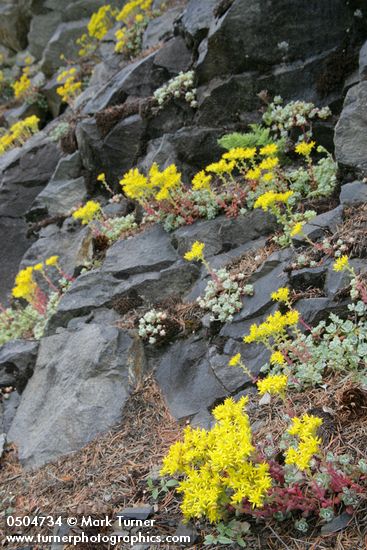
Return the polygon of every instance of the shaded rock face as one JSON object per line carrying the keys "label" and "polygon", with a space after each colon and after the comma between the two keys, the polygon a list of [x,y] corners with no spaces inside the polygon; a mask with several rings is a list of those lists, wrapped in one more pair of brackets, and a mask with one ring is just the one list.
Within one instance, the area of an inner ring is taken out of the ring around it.
{"label": "shaded rock face", "polygon": [[71,332],[65,331],[42,340],[34,374],[25,391],[8,435],[8,440],[18,444],[20,460],[29,467],[35,467],[70,452],[78,449],[121,420],[122,410],[134,381],[142,372],[144,365],[141,350],[141,343],[115,328],[91,324]]}
{"label": "shaded rock face", "polygon": [[23,340],[13,340],[3,345],[0,349],[0,387],[14,386],[20,394],[25,387],[29,378],[32,376],[34,367],[36,361],[39,343],[35,342]]}
{"label": "shaded rock face", "polygon": [[366,153],[367,147],[367,81],[364,81],[356,86],[351,88],[347,94],[342,112],[335,131],[335,152],[337,161],[344,166],[352,168],[367,175],[367,157]]}
{"label": "shaded rock face", "polygon": [[266,69],[285,61],[290,62],[319,54],[340,44],[345,35],[346,23],[351,18],[344,0],[327,0],[323,2],[300,0],[289,2],[285,0],[268,1],[248,0],[236,0],[222,18],[212,21],[207,40],[201,45],[198,67],[200,81],[207,81],[218,75],[244,72],[250,70]]}
{"label": "shaded rock face", "polygon": [[32,243],[27,237],[27,226],[25,217],[35,198],[43,188],[52,175],[60,157],[60,152],[54,143],[48,141],[43,134],[35,135],[22,149],[12,150],[1,157],[0,162],[1,177],[0,184],[0,274],[2,283],[0,289],[0,301],[6,303],[23,255]]}

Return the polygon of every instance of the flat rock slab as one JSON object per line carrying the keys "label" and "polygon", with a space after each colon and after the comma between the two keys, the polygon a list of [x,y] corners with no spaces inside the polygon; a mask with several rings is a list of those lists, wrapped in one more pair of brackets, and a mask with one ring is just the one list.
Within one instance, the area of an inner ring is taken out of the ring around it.
{"label": "flat rock slab", "polygon": [[80,448],[121,420],[123,407],[136,379],[144,368],[144,361],[141,341],[114,327],[90,324],[73,331],[64,330],[55,335],[42,339],[34,374],[27,386],[9,432],[8,440],[17,443],[20,461],[27,467],[37,467]]}

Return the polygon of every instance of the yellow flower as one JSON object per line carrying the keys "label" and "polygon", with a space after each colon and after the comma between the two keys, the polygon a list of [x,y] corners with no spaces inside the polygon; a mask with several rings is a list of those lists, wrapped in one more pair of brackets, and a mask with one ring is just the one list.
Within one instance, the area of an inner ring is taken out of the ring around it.
{"label": "yellow flower", "polygon": [[257,180],[260,178],[261,174],[261,169],[258,167],[257,167],[250,169],[246,174],[246,178],[252,180]]}
{"label": "yellow flower", "polygon": [[309,157],[313,148],[314,148],[316,144],[314,141],[308,142],[302,141],[296,146],[295,151],[299,154],[306,157]]}
{"label": "yellow flower", "polygon": [[201,261],[205,258],[203,253],[205,246],[205,244],[198,241],[197,241],[195,242],[194,242],[190,250],[184,255],[184,259],[188,261]]}
{"label": "yellow flower", "polygon": [[57,77],[57,82],[63,84],[56,89],[57,93],[62,99],[65,103],[71,103],[81,91],[82,86],[82,82],[77,79],[77,71],[75,67],[70,67],[72,68],[62,71]]}
{"label": "yellow flower", "polygon": [[285,464],[294,465],[303,471],[309,468],[310,461],[314,455],[318,453],[321,442],[321,439],[317,437],[317,430],[323,422],[321,418],[312,415],[305,414],[301,418],[297,417],[293,418],[291,427],[287,430],[290,435],[296,436],[300,439],[297,448],[292,447],[287,450],[285,454]]}
{"label": "yellow flower", "polygon": [[148,185],[148,181],[146,177],[140,173],[138,169],[134,168],[127,172],[119,182],[122,187],[124,192],[126,196],[132,199],[146,199],[150,197],[154,192],[150,186]]}
{"label": "yellow flower", "polygon": [[283,365],[287,362],[286,361],[283,355],[280,351],[273,352],[270,358],[270,363],[273,364]]}
{"label": "yellow flower", "polygon": [[12,295],[16,298],[22,298],[26,300],[31,303],[33,299],[34,294],[37,288],[37,284],[33,281],[33,267],[29,266],[21,270],[17,275],[15,281],[15,285],[12,290]]}
{"label": "yellow flower", "polygon": [[250,160],[254,158],[256,154],[256,148],[245,148],[240,147],[232,149],[230,151],[224,154],[223,154],[222,158],[226,160],[234,161],[241,160]]}
{"label": "yellow flower", "polygon": [[289,198],[293,196],[294,192],[293,191],[289,191],[282,193],[276,193],[272,191],[268,191],[260,196],[255,202],[254,208],[262,208],[265,212],[277,202],[280,202],[285,204],[288,202]]}
{"label": "yellow flower", "polygon": [[30,90],[32,85],[29,76],[29,68],[25,68],[20,78],[12,84],[12,86],[14,93],[15,98],[18,99],[24,98]]}
{"label": "yellow flower", "polygon": [[43,263],[39,263],[35,265],[34,264],[33,269],[36,271],[42,271],[44,266],[43,267]]}
{"label": "yellow flower", "polygon": [[272,293],[271,296],[272,300],[282,302],[287,302],[289,299],[289,289],[286,287],[282,287],[277,290],[277,291]]}
{"label": "yellow flower", "polygon": [[300,222],[297,222],[293,227],[290,232],[290,236],[293,237],[301,233],[303,228],[304,223]]}
{"label": "yellow flower", "polygon": [[269,144],[265,146],[260,149],[260,155],[265,156],[270,156],[275,154],[278,152],[278,148],[276,144],[272,143],[274,144]]}
{"label": "yellow flower", "polygon": [[73,219],[79,219],[84,226],[89,223],[101,212],[101,207],[99,203],[94,201],[89,201],[83,206],[76,210],[73,214]]}
{"label": "yellow flower", "polygon": [[212,179],[211,175],[206,174],[204,170],[202,170],[195,175],[192,180],[192,185],[193,189],[197,190],[204,189],[210,189],[210,184]]}
{"label": "yellow flower", "polygon": [[102,173],[97,176],[97,181],[104,182],[106,181],[106,178],[105,173]]}
{"label": "yellow flower", "polygon": [[213,163],[209,165],[206,167],[206,171],[215,173],[216,174],[221,175],[227,173],[229,174],[234,170],[235,166],[235,162],[233,161],[228,161],[228,163],[225,159],[221,159],[219,162]]}
{"label": "yellow flower", "polygon": [[267,172],[262,176],[262,180],[265,182],[269,182],[273,181],[275,176],[273,172]]}
{"label": "yellow flower", "polygon": [[347,255],[344,255],[337,259],[333,265],[333,270],[337,272],[339,272],[343,271],[349,267],[349,260]]}
{"label": "yellow flower", "polygon": [[257,381],[257,385],[260,395],[264,395],[265,393],[274,394],[284,394],[287,384],[289,378],[285,375],[270,375],[265,378]]}
{"label": "yellow flower", "polygon": [[46,266],[53,266],[57,264],[59,259],[59,256],[55,255],[50,257],[45,261]]}
{"label": "yellow flower", "polygon": [[236,367],[240,365],[241,361],[241,354],[239,353],[237,354],[231,358],[228,364],[229,366],[233,366]]}
{"label": "yellow flower", "polygon": [[263,159],[259,165],[259,167],[263,170],[272,170],[277,167],[279,163],[279,159],[276,157],[270,157]]}

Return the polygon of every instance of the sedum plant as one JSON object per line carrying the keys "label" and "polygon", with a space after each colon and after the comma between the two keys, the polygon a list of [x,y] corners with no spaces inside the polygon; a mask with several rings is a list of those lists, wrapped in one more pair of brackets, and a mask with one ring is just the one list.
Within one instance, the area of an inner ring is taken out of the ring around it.
{"label": "sedum plant", "polygon": [[82,225],[89,225],[95,239],[102,235],[107,238],[109,244],[111,244],[120,238],[126,233],[137,228],[134,214],[119,217],[111,218],[106,217],[100,204],[96,201],[90,200],[84,205],[75,210],[72,215],[74,219],[79,220]]}
{"label": "sedum plant", "polygon": [[139,326],[138,331],[139,335],[142,339],[147,340],[149,344],[156,344],[158,339],[163,339],[166,335],[165,322],[167,319],[167,315],[165,312],[154,309],[150,309],[139,321]]}
{"label": "sedum plant", "polygon": [[197,108],[198,104],[196,96],[197,91],[194,87],[194,71],[189,71],[185,73],[181,72],[176,76],[170,79],[167,84],[165,84],[159,88],[154,92],[153,96],[157,103],[159,108],[162,108],[169,101],[173,99],[183,99],[193,108]]}
{"label": "sedum plant", "polygon": [[58,256],[51,256],[44,261],[20,270],[16,277],[12,293],[13,298],[21,301],[6,309],[0,303],[0,345],[17,338],[38,339],[42,337],[48,320],[55,312],[62,295],[66,291],[73,279],[64,273],[58,264]]}
{"label": "sedum plant", "polygon": [[59,85],[56,90],[58,95],[61,97],[63,102],[67,103],[72,106],[75,99],[81,93],[82,87],[82,82],[78,78],[78,73],[76,67],[72,67],[64,70],[57,76],[57,82]]}
{"label": "sedum plant", "polygon": [[111,7],[112,6],[108,4],[100,7],[98,11],[92,14],[87,26],[87,33],[85,33],[77,40],[77,44],[81,46],[78,54],[82,57],[89,56],[93,54],[97,48],[99,43],[114,25],[116,21],[116,17],[118,14],[118,10]]}
{"label": "sedum plant", "polygon": [[232,274],[225,268],[217,270],[212,269],[204,257],[204,244],[196,241],[184,257],[188,261],[201,261],[207,269],[212,279],[208,283],[203,297],[199,297],[197,301],[200,307],[204,310],[211,312],[210,321],[231,322],[235,313],[239,312],[242,308],[242,302],[241,298],[246,295],[249,296],[253,295],[253,285],[243,285],[245,277],[243,274]]}
{"label": "sedum plant", "polygon": [[273,134],[287,140],[291,131],[296,128],[300,131],[300,139],[312,139],[312,122],[318,118],[324,120],[331,116],[331,112],[328,107],[318,108],[311,102],[297,101],[292,101],[283,106],[283,100],[280,96],[276,96],[273,101],[268,106],[266,111],[263,116],[263,122],[270,128]]}
{"label": "sedum plant", "polygon": [[38,132],[39,117],[33,115],[12,125],[9,130],[5,131],[0,137],[0,155],[4,154],[8,150],[24,145],[29,138],[34,134]]}

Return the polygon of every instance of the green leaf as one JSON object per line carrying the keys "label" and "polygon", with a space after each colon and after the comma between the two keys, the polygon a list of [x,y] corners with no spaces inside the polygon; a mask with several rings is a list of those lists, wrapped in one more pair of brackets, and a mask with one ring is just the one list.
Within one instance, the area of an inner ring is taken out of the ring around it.
{"label": "green leaf", "polygon": [[219,535],[217,540],[218,540],[219,543],[224,544],[232,544],[233,542],[233,540],[229,538],[222,535]]}
{"label": "green leaf", "polygon": [[174,479],[170,479],[170,480],[166,482],[166,487],[174,487],[178,485],[179,483],[178,481]]}
{"label": "green leaf", "polygon": [[159,495],[159,491],[158,488],[154,488],[152,492],[152,498],[155,500],[157,500]]}

